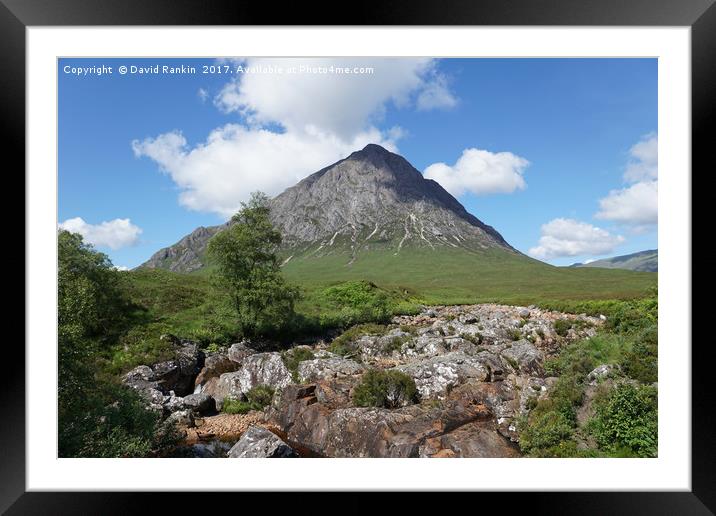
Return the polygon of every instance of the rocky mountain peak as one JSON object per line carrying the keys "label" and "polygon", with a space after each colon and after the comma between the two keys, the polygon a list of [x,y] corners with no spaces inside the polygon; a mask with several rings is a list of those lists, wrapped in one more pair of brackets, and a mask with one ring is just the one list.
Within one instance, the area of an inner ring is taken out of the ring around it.
{"label": "rocky mountain peak", "polygon": [[[498,232],[472,215],[450,194],[435,181],[427,179],[404,158],[376,144],[370,144],[339,161],[305,178],[270,201],[272,220],[283,235],[283,250],[289,259],[299,259],[304,256],[342,255],[348,265],[359,259],[363,252],[388,251],[396,255],[416,247],[435,250],[455,248],[475,252],[495,247],[515,252]],[[157,252],[144,266],[169,268],[175,270],[192,270],[202,266],[202,257],[208,238],[226,225],[196,231],[175,245]]]}

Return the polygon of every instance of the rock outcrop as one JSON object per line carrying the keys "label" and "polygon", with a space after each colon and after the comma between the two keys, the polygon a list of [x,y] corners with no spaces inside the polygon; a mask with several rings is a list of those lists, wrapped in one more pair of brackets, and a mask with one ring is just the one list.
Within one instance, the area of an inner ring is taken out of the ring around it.
{"label": "rock outcrop", "polygon": [[241,438],[229,451],[227,455],[230,458],[291,458],[298,457],[298,454],[289,446],[277,436],[264,428],[252,426],[243,434]]}

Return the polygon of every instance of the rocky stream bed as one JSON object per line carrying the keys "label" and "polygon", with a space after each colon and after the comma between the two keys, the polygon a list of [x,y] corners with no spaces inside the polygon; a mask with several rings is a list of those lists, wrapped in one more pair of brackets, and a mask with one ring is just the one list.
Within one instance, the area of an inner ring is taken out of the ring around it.
{"label": "rocky stream bed", "polygon": [[[527,415],[534,403],[548,394],[557,379],[546,375],[543,362],[574,340],[594,335],[605,318],[568,314],[527,307],[485,304],[458,306],[426,307],[419,315],[395,317],[386,331],[356,336],[340,354],[331,352],[330,339],[299,347],[311,352],[312,359],[301,361],[293,372],[288,368],[280,351],[259,351],[264,347],[244,341],[217,353],[204,353],[195,342],[174,338],[175,358],[169,361],[137,367],[123,376],[123,382],[143,394],[149,409],[157,411],[182,434],[182,444],[171,453],[176,456],[219,457],[519,457],[517,418]],[[393,408],[353,406],[353,391],[370,369],[398,370],[414,379],[420,399],[416,403],[396,398]],[[228,414],[220,412],[226,399],[242,400],[251,389],[262,384],[275,390],[270,406],[244,414]]]}

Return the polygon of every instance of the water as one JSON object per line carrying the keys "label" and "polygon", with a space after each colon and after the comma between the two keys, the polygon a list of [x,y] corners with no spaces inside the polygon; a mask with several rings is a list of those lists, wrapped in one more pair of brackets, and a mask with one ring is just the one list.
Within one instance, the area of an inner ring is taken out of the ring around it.
{"label": "water", "polygon": [[233,445],[233,443],[221,441],[217,439],[215,440],[201,441],[191,445],[183,445],[176,448],[173,451],[169,456],[172,457],[199,458],[227,458],[227,453]]}

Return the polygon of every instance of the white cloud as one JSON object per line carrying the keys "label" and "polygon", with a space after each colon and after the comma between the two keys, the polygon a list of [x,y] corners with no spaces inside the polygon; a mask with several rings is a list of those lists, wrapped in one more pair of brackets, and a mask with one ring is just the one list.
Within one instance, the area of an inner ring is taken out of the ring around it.
{"label": "white cloud", "polygon": [[424,172],[425,177],[433,179],[439,183],[454,196],[459,196],[467,192],[478,194],[509,193],[524,189],[526,185],[523,175],[525,169],[529,164],[528,160],[508,152],[493,153],[489,151],[472,148],[465,150],[455,164],[451,166],[441,163],[436,163],[427,167]]}
{"label": "white cloud", "polygon": [[610,191],[608,196],[599,201],[600,211],[594,216],[597,218],[638,226],[652,224],[656,224],[658,220],[658,180],[645,182],[639,182],[627,188]]}
{"label": "white cloud", "polygon": [[[368,124],[382,118],[386,105],[391,102],[399,107],[410,107],[414,95],[420,96],[426,89],[435,89],[435,61],[424,58],[407,59],[375,58],[291,58],[287,59],[265,58],[252,58],[241,63],[247,70],[266,70],[271,66],[274,73],[246,73],[238,75],[222,89],[215,99],[216,105],[225,112],[240,112],[253,124],[277,123],[290,132],[305,131],[311,128],[332,133],[343,139],[350,139],[365,129]],[[325,69],[332,67],[373,68],[373,74],[315,73],[300,72],[301,67]],[[299,73],[286,73],[292,67],[298,69]],[[446,84],[443,97],[450,95]],[[283,69],[283,74],[274,72]]]}
{"label": "white cloud", "polygon": [[559,257],[585,255],[601,255],[611,253],[616,246],[625,241],[621,235],[612,235],[607,231],[589,224],[571,219],[557,218],[541,226],[541,235],[538,246],[531,248],[527,254],[541,260],[547,260]]}
{"label": "white cloud", "polygon": [[298,134],[292,132],[278,133],[261,129],[250,129],[237,124],[229,124],[211,132],[205,142],[190,148],[182,134],[178,132],[166,133],[154,139],[133,142],[132,146],[137,156],[146,156],[157,162],[165,173],[169,174],[182,191],[179,197],[180,204],[191,210],[215,212],[228,219],[239,209],[241,201],[247,199],[251,192],[258,190],[274,196],[306,176],[370,143],[378,143],[391,150],[395,150],[395,143],[376,129],[360,133],[348,142],[328,133]]}
{"label": "white cloud", "polygon": [[658,139],[656,133],[651,133],[643,137],[639,142],[632,146],[629,152],[630,158],[624,176],[625,181],[632,183],[643,181],[656,180],[658,176]]}
{"label": "white cloud", "polygon": [[442,74],[435,74],[433,78],[427,82],[418,96],[416,102],[416,106],[418,110],[423,111],[435,109],[453,108],[457,105],[458,101],[449,88],[447,78]]}
{"label": "white cloud", "polygon": [[114,269],[118,271],[127,271],[131,270],[129,267],[125,266],[114,266]]}
{"label": "white cloud", "polygon": [[630,158],[624,174],[624,179],[630,186],[610,191],[608,196],[599,200],[600,210],[595,214],[595,218],[617,222],[630,226],[638,230],[658,222],[658,136],[652,133],[645,136],[630,149]]}
{"label": "white cloud", "polygon": [[95,224],[90,224],[86,222],[80,217],[76,217],[65,221],[59,224],[59,228],[75,233],[79,233],[83,238],[85,242],[98,246],[108,247],[113,250],[115,250],[136,244],[141,233],[142,229],[131,223],[130,219],[116,219]]}
{"label": "white cloud", "polygon": [[[244,123],[231,123],[214,129],[202,143],[191,146],[179,130],[131,142],[136,157],[146,156],[155,161],[180,189],[179,203],[192,210],[214,212],[225,218],[231,217],[252,191],[259,190],[275,195],[310,174],[371,143],[376,143],[397,152],[397,142],[406,132],[398,126],[381,132],[376,125],[382,118],[389,102],[398,107],[417,106],[421,93],[432,88],[441,80],[434,61],[429,59],[361,59],[357,58],[303,59],[254,58],[239,61],[242,66],[255,72],[241,74],[225,85],[214,100],[216,107],[227,113],[239,113]],[[373,74],[285,73],[289,68],[302,66],[337,67],[373,67]],[[442,100],[433,100],[435,108],[450,95],[444,80]],[[269,66],[284,70],[283,74],[259,72]],[[427,100],[423,100],[423,108],[427,108]]]}
{"label": "white cloud", "polygon": [[208,91],[207,90],[203,88],[199,88],[197,92],[198,97],[202,103],[205,102],[209,95]]}

